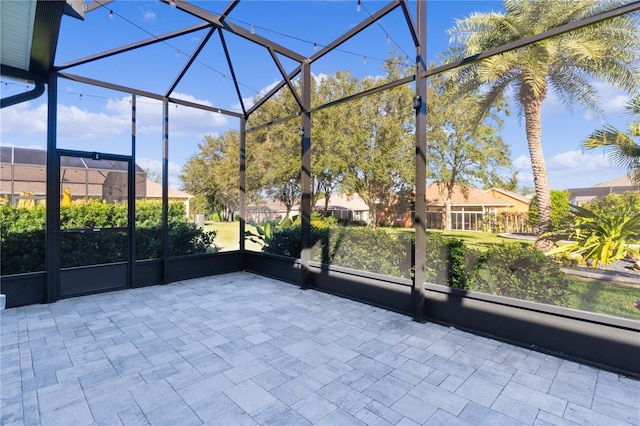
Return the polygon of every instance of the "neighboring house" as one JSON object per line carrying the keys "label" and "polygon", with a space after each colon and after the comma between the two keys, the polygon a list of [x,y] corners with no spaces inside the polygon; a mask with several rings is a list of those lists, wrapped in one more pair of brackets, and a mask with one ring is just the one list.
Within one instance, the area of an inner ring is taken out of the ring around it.
{"label": "neighboring house", "polygon": [[[169,202],[183,202],[185,206],[186,217],[190,217],[191,200],[195,197],[194,196],[175,188],[169,187],[168,190],[168,196]],[[146,183],[146,194],[145,199],[150,200],[162,200],[162,184],[153,181],[147,180]]]}
{"label": "neighboring house", "polygon": [[[368,222],[369,218],[369,206],[356,194],[351,195],[341,194],[335,194],[330,197],[327,211],[327,215],[333,216],[339,219],[345,219],[351,221],[361,221]],[[324,212],[325,200],[320,198],[314,207],[314,211],[319,212]]]}
{"label": "neighboring house", "polygon": [[584,188],[573,188],[566,190],[571,194],[569,203],[580,206],[596,198],[603,198],[610,194],[623,194],[629,192],[633,192],[640,193],[640,188],[634,185],[627,175],[602,183],[596,185],[592,187]]}
{"label": "neighboring house", "polygon": [[[329,206],[327,209],[327,215],[342,219],[367,221],[369,217],[369,211],[368,207],[360,197],[356,194],[349,196],[343,194],[331,195]],[[269,201],[264,203],[249,205],[246,208],[246,222],[263,223],[270,220],[280,220],[286,216],[286,207],[281,202],[275,201]],[[314,206],[314,212],[324,212],[324,199],[320,199]],[[300,205],[296,204],[292,208],[289,216],[292,217],[300,214]]]}
{"label": "neighboring house", "polygon": [[[487,215],[496,215],[501,212],[518,213],[524,213],[528,211],[530,199],[522,195],[498,188],[492,188],[488,190],[470,187],[465,190],[459,186],[455,186],[451,201],[452,221],[452,230],[481,230],[483,222]],[[436,184],[430,184],[426,190],[427,213],[426,224],[427,229],[443,229],[445,221],[445,201]]]}
{"label": "neighboring house", "polygon": [[[62,156],[60,176],[61,182],[61,199],[66,193],[71,203],[82,203],[92,199],[103,199],[109,202],[127,202],[127,174],[126,163],[118,161],[96,160],[85,158]],[[11,147],[0,147],[0,197],[7,200],[10,205],[20,205],[29,202],[34,204],[43,203],[46,199],[46,150]],[[162,200],[162,188],[160,184],[147,180],[147,173],[137,163],[135,167],[136,179],[136,199]],[[185,202],[186,211],[189,215],[191,195],[173,188],[169,188],[169,200]]]}

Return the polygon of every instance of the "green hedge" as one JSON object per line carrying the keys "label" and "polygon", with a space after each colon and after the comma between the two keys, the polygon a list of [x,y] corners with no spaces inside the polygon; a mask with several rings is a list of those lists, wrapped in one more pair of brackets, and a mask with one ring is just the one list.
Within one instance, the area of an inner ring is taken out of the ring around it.
{"label": "green hedge", "polygon": [[[467,247],[461,239],[446,238],[436,233],[426,235],[426,278],[428,282],[498,295],[550,304],[562,305],[566,303],[569,281],[558,265],[541,252],[533,250],[516,243],[496,245],[483,252]],[[394,237],[381,229],[339,227],[311,228],[313,259],[326,264],[332,264],[359,270],[406,278],[412,278],[411,262],[415,241],[406,237]],[[294,227],[276,231],[262,250],[269,253],[299,258],[302,248],[300,227]]]}
{"label": "green hedge", "polygon": [[[0,266],[2,275],[40,271],[45,269],[45,233],[46,211],[44,206],[23,209],[2,204],[0,211],[1,244],[0,249]],[[60,241],[61,267],[68,267],[122,261],[128,259],[128,243],[126,233],[110,231],[79,234],[61,234]],[[186,221],[183,203],[170,203],[168,219],[169,231],[169,256],[176,256],[204,253],[218,250],[214,243],[215,231],[206,232],[194,224]],[[127,226],[127,209],[125,205],[94,202],[88,205],[82,204],[61,207],[61,229],[94,228],[106,229]],[[162,227],[162,204],[158,201],[138,200],[136,204],[136,259],[149,259],[161,257],[162,253],[161,231]]]}

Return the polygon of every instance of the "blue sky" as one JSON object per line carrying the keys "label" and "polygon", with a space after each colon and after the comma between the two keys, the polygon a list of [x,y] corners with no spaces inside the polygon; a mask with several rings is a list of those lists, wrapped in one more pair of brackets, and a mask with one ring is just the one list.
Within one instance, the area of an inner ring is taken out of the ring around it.
{"label": "blue sky", "polygon": [[[600,152],[582,153],[579,148],[580,141],[592,131],[607,122],[623,127],[630,118],[621,112],[630,95],[597,83],[605,116],[598,117],[578,107],[569,112],[551,93],[543,106],[543,143],[551,187],[555,189],[590,186],[624,175],[624,170],[613,167]],[[314,55],[314,47],[321,48],[383,6],[386,2],[363,0],[360,12],[356,11],[356,0],[344,1],[242,1],[230,15],[229,22],[249,29],[306,56]],[[135,1],[119,0],[87,15],[84,22],[64,16],[56,60],[58,64],[202,22],[157,1]],[[60,148],[130,154],[130,95],[60,79],[59,84],[59,105],[58,144]],[[205,33],[201,31],[146,48],[67,70],[73,73],[159,93],[166,91]],[[312,66],[312,74],[319,75],[348,70],[357,77],[382,75],[382,61],[392,49],[410,58],[416,53],[399,8]],[[172,95],[230,110],[239,110],[239,102],[217,33]],[[186,158],[195,152],[204,135],[238,128],[238,120],[213,113],[172,106],[170,112],[170,173],[172,186],[179,186],[177,176]],[[249,105],[253,97],[280,80],[280,75],[266,50],[233,36],[226,37],[244,102]],[[2,110],[0,117],[0,144],[44,148],[46,144],[46,95],[38,99]],[[430,61],[447,48],[449,38],[445,31],[452,26],[456,18],[462,18],[475,11],[501,11],[500,1],[428,1],[428,54]],[[137,162],[143,167],[158,171],[162,153],[161,106],[157,101],[138,97]],[[518,171],[521,184],[533,186],[523,122],[514,114],[506,119],[502,137],[510,145],[514,165]],[[27,90],[24,83],[3,79],[2,97]],[[202,8],[218,14],[226,7],[227,1],[194,2]],[[284,68],[290,70],[297,64],[281,56]]]}

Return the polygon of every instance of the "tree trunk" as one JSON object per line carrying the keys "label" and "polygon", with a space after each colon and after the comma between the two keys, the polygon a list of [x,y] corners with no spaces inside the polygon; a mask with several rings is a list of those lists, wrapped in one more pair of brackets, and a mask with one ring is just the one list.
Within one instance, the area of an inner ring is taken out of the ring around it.
{"label": "tree trunk", "polygon": [[452,199],[448,198],[445,201],[445,225],[444,230],[447,231],[451,231],[452,229],[452,217],[451,204],[451,200]]}
{"label": "tree trunk", "polygon": [[534,247],[546,252],[553,247],[553,243],[546,234],[552,231],[550,190],[542,147],[541,134],[541,113],[542,103],[546,95],[546,87],[539,96],[535,96],[532,90],[525,84],[521,90],[520,97],[524,110],[526,133],[531,161],[536,196],[538,201],[539,213],[539,218],[537,235],[538,237]]}

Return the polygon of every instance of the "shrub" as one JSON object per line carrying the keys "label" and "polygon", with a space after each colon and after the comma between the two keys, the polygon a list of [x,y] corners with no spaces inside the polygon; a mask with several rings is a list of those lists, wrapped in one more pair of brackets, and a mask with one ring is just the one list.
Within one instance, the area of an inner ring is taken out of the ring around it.
{"label": "shrub", "polygon": [[[40,271],[45,270],[45,238],[46,210],[44,206],[38,206],[31,208],[19,208],[2,204],[0,208],[0,228],[2,232],[0,252],[0,268],[3,275]],[[78,234],[60,234],[61,267],[70,267],[127,260],[128,248],[126,234],[122,232],[109,231]],[[215,232],[206,232],[187,220],[184,215],[184,205],[180,203],[170,203],[168,215],[169,229],[169,255],[174,256],[201,253],[218,250],[214,244]],[[127,226],[127,209],[125,205],[93,202],[88,205],[82,204],[61,207],[61,229],[86,228],[106,228]],[[139,200],[136,204],[136,259],[158,258],[162,255],[161,229],[162,225],[162,202]]]}
{"label": "shrub", "polygon": [[[410,278],[411,242],[407,237],[398,238],[391,236],[383,230],[367,228],[352,228],[336,226],[319,228],[312,225],[311,232],[311,239],[313,259],[318,262],[387,275]],[[263,252],[299,258],[302,247],[301,231],[299,225],[291,228],[282,229],[275,232],[267,245],[263,247]]]}
{"label": "shrub", "polygon": [[446,238],[437,233],[427,234],[426,245],[426,278],[428,282],[434,282],[441,285],[445,285],[457,288],[468,288],[468,283],[473,266],[477,257],[477,251],[465,246],[463,240],[452,238]]}
{"label": "shrub", "polygon": [[[560,190],[552,190],[550,194],[552,212],[551,216],[552,228],[553,231],[557,231],[566,227],[571,218],[570,213],[570,199],[571,195],[568,191]],[[539,214],[538,201],[536,196],[534,196],[529,207],[528,219],[531,227],[537,228],[539,221]]]}
{"label": "shrub", "polygon": [[494,246],[485,252],[479,255],[477,263],[473,269],[469,285],[470,289],[492,294],[544,303],[561,305],[566,302],[569,280],[560,269],[558,264],[554,262],[543,253],[537,250],[530,250],[518,244],[511,243]]}

